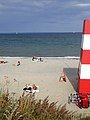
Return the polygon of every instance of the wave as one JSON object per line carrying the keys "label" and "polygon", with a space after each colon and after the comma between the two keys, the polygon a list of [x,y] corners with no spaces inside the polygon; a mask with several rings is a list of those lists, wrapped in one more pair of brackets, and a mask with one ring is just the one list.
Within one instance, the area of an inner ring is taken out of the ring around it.
{"label": "wave", "polygon": [[[45,59],[75,59],[79,60],[80,58],[81,57],[75,56],[70,56],[58,57],[42,57],[41,55],[41,58]],[[11,58],[20,59],[18,58],[23,59],[33,58],[31,57],[16,57],[4,56],[0,56],[0,58],[4,58],[2,59],[7,58]],[[35,56],[38,58],[40,58],[40,57]]]}
{"label": "wave", "polygon": [[41,58],[52,59],[74,59],[79,60],[81,58],[77,56],[65,56],[63,57],[43,57]]}
{"label": "wave", "polygon": [[76,56],[66,56],[63,58],[74,59],[80,59],[80,57]]}

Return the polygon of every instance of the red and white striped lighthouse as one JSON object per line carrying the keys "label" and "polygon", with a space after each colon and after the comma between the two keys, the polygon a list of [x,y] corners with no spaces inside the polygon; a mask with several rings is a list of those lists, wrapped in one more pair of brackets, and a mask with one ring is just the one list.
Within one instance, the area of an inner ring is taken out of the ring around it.
{"label": "red and white striped lighthouse", "polygon": [[90,94],[90,20],[84,20],[83,27],[82,42],[81,46],[81,50],[80,61],[79,70],[78,75],[79,73],[78,86],[78,92],[81,93]]}

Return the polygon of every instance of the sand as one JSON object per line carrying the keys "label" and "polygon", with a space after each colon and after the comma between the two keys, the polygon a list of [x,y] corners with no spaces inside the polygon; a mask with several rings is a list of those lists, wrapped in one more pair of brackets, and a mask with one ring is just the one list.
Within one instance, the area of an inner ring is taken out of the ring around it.
{"label": "sand", "polygon": [[[49,57],[47,58],[43,58],[43,62],[41,62],[38,60],[32,61],[32,58],[30,57],[0,57],[0,60],[8,61],[8,63],[3,64],[0,64],[0,88],[4,90],[5,90],[8,88],[11,95],[13,95],[13,97],[17,97],[18,98],[23,92],[23,88],[24,88],[26,84],[32,85],[33,84],[37,84],[35,85],[39,86],[39,93],[38,91],[35,95],[36,99],[43,99],[49,96],[49,98],[50,102],[57,101],[58,101],[57,105],[62,105],[66,104],[67,105],[67,109],[76,111],[82,113],[88,113],[90,109],[90,108],[86,109],[82,109],[78,108],[75,104],[68,104],[68,97],[70,94],[71,93],[75,93],[77,89],[77,83],[78,81],[76,80],[77,74],[77,70],[79,62],[79,59],[63,58],[56,57],[54,58]],[[62,81],[59,81],[62,71],[63,73],[63,68],[67,77],[66,80],[66,82]],[[18,66],[17,67],[17,63],[19,60],[21,64]]]}

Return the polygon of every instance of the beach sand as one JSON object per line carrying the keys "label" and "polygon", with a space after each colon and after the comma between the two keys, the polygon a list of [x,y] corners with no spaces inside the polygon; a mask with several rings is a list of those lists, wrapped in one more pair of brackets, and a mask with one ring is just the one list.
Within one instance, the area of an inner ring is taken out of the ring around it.
{"label": "beach sand", "polygon": [[[38,91],[35,95],[36,99],[43,99],[49,96],[49,98],[50,102],[57,101],[58,101],[57,105],[62,105],[66,104],[67,105],[67,109],[76,111],[80,113],[88,113],[90,109],[90,108],[86,109],[82,109],[78,108],[75,104],[68,104],[68,97],[71,93],[75,93],[77,91],[78,83],[77,85],[78,81],[76,79],[77,75],[77,71],[79,63],[79,59],[61,58],[57,57],[53,58],[49,57],[47,58],[43,58],[43,62],[38,61],[36,60],[34,61],[33,62],[31,57],[0,57],[0,60],[8,61],[8,63],[3,64],[0,64],[0,88],[3,88],[1,89],[5,90],[8,88],[11,95],[13,95],[13,97],[17,97],[18,98],[23,92],[23,88],[24,88],[26,84],[32,85],[33,84],[37,84],[35,85],[39,86],[39,93]],[[62,81],[59,81],[62,71],[63,73],[63,68],[67,77],[66,80],[66,82]],[[18,66],[17,67],[17,62],[20,61],[20,65]]]}

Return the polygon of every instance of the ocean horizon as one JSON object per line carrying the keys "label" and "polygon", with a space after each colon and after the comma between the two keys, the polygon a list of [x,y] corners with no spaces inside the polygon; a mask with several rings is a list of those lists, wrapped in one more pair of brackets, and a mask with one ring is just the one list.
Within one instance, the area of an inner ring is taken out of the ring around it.
{"label": "ocean horizon", "polygon": [[45,57],[74,57],[72,56],[77,57],[81,56],[80,55],[80,51],[81,45],[82,34],[79,32],[71,32],[63,33],[65,32],[60,33],[56,33],[56,32],[54,33],[0,33],[0,56],[13,57],[30,57],[35,56],[40,57],[38,56]]}

